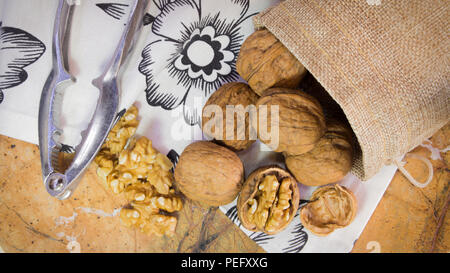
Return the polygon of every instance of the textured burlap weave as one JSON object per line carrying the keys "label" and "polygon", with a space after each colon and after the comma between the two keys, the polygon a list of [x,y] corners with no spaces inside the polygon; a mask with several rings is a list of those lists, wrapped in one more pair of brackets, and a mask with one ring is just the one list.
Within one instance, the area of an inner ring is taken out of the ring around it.
{"label": "textured burlap weave", "polygon": [[314,0],[286,0],[277,6],[259,14],[255,19],[256,27],[266,27],[286,46],[321,84],[342,108],[356,136],[362,152],[356,159],[352,171],[362,180],[366,180],[375,174],[382,166],[403,155],[429,137],[450,119],[449,52],[449,2],[440,0],[410,0],[398,1],[348,0],[336,1]]}

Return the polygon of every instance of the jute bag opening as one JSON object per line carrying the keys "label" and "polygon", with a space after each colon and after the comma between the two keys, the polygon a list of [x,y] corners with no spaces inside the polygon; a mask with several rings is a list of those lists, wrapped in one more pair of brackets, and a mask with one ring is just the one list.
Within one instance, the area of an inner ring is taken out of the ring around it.
{"label": "jute bag opening", "polygon": [[421,143],[449,121],[450,113],[449,70],[450,65],[448,32],[449,26],[449,14],[447,1],[424,1],[416,0],[394,1],[365,1],[287,0],[255,16],[255,28],[266,28],[278,38],[304,66],[341,108],[354,132],[359,148],[351,171],[363,181],[375,175],[385,164],[389,164]]}

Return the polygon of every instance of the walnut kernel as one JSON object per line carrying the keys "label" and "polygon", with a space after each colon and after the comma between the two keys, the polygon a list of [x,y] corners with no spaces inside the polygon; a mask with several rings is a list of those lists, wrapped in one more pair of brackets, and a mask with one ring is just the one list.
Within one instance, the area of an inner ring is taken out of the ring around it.
{"label": "walnut kernel", "polygon": [[260,168],[251,173],[247,179],[239,196],[237,205],[239,218],[243,226],[252,231],[261,231],[268,234],[275,234],[283,230],[293,219],[297,210],[300,196],[296,180],[285,170],[276,166],[269,166]]}
{"label": "walnut kernel", "polygon": [[111,131],[95,160],[98,166],[97,174],[115,194],[123,193],[125,197],[130,203],[121,210],[120,217],[125,226],[137,228],[143,232],[149,234],[173,236],[176,228],[177,218],[167,214],[182,210],[182,199],[176,195],[172,186],[173,176],[171,172],[173,165],[167,157],[153,148],[152,143],[149,139],[142,137],[136,140],[133,136],[138,124],[137,117],[137,108],[133,106],[124,115]]}

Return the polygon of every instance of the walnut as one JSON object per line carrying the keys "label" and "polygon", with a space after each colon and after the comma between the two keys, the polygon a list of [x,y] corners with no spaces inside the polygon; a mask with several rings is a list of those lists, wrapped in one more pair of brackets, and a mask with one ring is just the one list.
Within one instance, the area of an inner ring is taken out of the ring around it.
{"label": "walnut", "polygon": [[182,202],[180,198],[175,196],[153,196],[150,200],[150,202],[153,206],[157,208],[165,211],[170,212],[178,211],[182,209]]}
{"label": "walnut", "polygon": [[309,230],[313,233],[320,236],[326,236],[338,228],[342,228],[349,225],[353,220],[356,214],[357,208],[357,202],[353,193],[346,188],[337,184],[326,186],[317,189],[313,194],[310,200],[312,200],[300,210],[300,219],[305,228]]}
{"label": "walnut", "polygon": [[111,130],[108,135],[107,138],[101,148],[94,161],[98,165],[97,172],[98,175],[105,183],[108,175],[112,172],[114,167],[117,163],[117,158],[119,154],[124,148],[126,144],[129,139],[135,132],[139,123],[137,119],[138,114],[138,110],[136,106],[132,105],[121,118]]}
{"label": "walnut", "polygon": [[125,196],[131,201],[129,205],[121,210],[120,216],[122,221],[126,226],[138,228],[143,232],[149,234],[155,234],[159,236],[165,235],[172,236],[174,233],[177,221],[175,217],[173,216],[161,214],[161,210],[170,213],[182,210],[182,202],[180,197],[176,196],[172,190],[169,195],[158,195],[155,188],[148,183],[144,183],[142,184],[134,184],[125,188]]}
{"label": "walnut", "polygon": [[131,185],[135,178],[130,172],[121,172],[118,170],[114,170],[107,176],[106,181],[107,179],[107,184],[112,190],[115,194],[119,194],[120,193],[124,190],[126,186]]}
{"label": "walnut", "polygon": [[286,156],[286,165],[290,172],[294,175],[298,182],[308,186],[319,186],[331,183],[337,182],[343,178],[350,170],[352,166],[353,153],[352,144],[352,137],[350,128],[337,121],[332,121],[327,124],[328,128],[323,137],[317,143],[313,149],[307,153],[297,156]]}
{"label": "walnut", "polygon": [[153,148],[150,140],[144,137],[140,137],[135,143],[134,147],[121,152],[117,161],[118,163],[114,170],[108,175],[108,179],[113,179],[109,184],[115,193],[124,192],[127,200],[131,201],[128,207],[121,210],[121,220],[125,225],[134,227],[139,229],[143,232],[149,234],[173,236],[177,221],[176,217],[161,214],[161,210],[170,213],[182,210],[182,202],[180,198],[176,196],[172,185],[173,176],[170,170],[173,166],[169,159]]}
{"label": "walnut", "polygon": [[[299,155],[310,151],[324,134],[326,126],[322,108],[315,98],[306,94],[300,90],[296,90],[283,88],[273,88],[267,90],[257,102],[258,113],[258,124],[253,123],[253,127],[258,129],[258,138],[264,143],[277,152],[282,152],[286,155]],[[272,127],[278,128],[278,141],[273,139]],[[273,121],[272,112],[275,113],[277,105],[278,107],[278,121]],[[264,110],[267,114],[260,112]],[[265,124],[267,128],[262,127]]]}
{"label": "walnut", "polygon": [[175,234],[175,231],[177,222],[177,218],[174,216],[165,215],[157,214],[153,214],[148,218],[144,226],[142,228],[141,226],[141,231],[148,234],[155,234],[159,236],[164,235],[171,237]]}
{"label": "walnut", "polygon": [[95,160],[98,166],[97,171],[98,175],[115,194],[123,193],[130,203],[121,210],[120,217],[122,221],[126,226],[138,228],[143,232],[149,234],[173,236],[176,228],[177,218],[167,214],[182,210],[183,205],[180,197],[176,195],[172,186],[173,176],[171,170],[173,166],[168,158],[154,149],[150,140],[145,137],[137,139],[133,136],[138,124],[137,119],[137,107],[131,107],[124,115],[111,131]]}
{"label": "walnut", "polygon": [[131,227],[135,227],[141,230],[141,232],[151,235],[154,234],[158,236],[174,236],[177,222],[177,220],[175,216],[164,215],[155,213],[150,206],[145,206],[141,205],[131,208],[124,208],[121,210],[120,217],[122,221],[126,226]]}
{"label": "walnut", "polygon": [[227,204],[234,200],[240,191],[243,182],[244,170],[242,162],[236,154],[229,149],[207,141],[200,141],[191,144],[186,147],[180,156],[179,161],[175,169],[175,179],[178,189],[189,198],[209,206],[218,206]]}
{"label": "walnut", "polygon": [[258,95],[262,95],[263,91],[272,87],[296,88],[306,73],[306,69],[289,51],[276,37],[267,30],[263,29],[255,32],[248,37],[241,46],[239,55],[236,64],[236,69],[240,76],[247,81],[250,86]]}
{"label": "walnut", "polygon": [[[217,140],[230,148],[237,150],[242,150],[247,148],[254,143],[257,137],[255,131],[250,126],[249,118],[252,113],[256,115],[256,110],[255,105],[258,97],[247,84],[238,82],[232,82],[223,85],[213,93],[206,103],[203,109],[202,129],[205,134]],[[208,112],[209,110],[216,111],[220,109],[220,113]],[[210,108],[211,106],[218,106],[219,109]],[[227,137],[227,130],[231,131]],[[229,111],[233,109],[233,113]],[[227,112],[227,106],[229,110]]]}
{"label": "walnut", "polygon": [[124,191],[126,199],[136,204],[137,203],[148,203],[150,202],[152,197],[156,194],[156,190],[148,183],[144,182],[139,183],[141,184],[136,183],[132,185],[129,185]]}
{"label": "walnut", "polygon": [[150,183],[152,185],[156,188],[156,191],[160,194],[169,194],[169,192],[172,186],[172,182],[174,179],[172,174],[169,169],[163,169],[166,167],[162,167],[158,162],[158,164],[154,164],[150,171],[147,173],[147,177],[146,178]]}
{"label": "walnut", "polygon": [[113,170],[116,163],[114,162],[115,160],[114,156],[113,156],[104,150],[101,150],[93,161],[97,163],[97,174],[102,180],[102,181],[106,182],[107,178],[107,177]]}
{"label": "walnut", "polygon": [[106,149],[111,154],[116,154],[123,150],[126,144],[128,139],[135,133],[139,122],[137,119],[138,111],[137,107],[133,105],[127,111],[121,118],[114,127],[113,127],[108,135],[106,140],[102,147],[102,150]]}
{"label": "walnut", "polygon": [[155,150],[152,146],[152,142],[148,139],[144,137],[140,137],[136,142],[134,147],[130,149],[124,150],[120,153],[117,168],[119,172],[131,175],[132,182],[138,182],[138,180],[145,180],[155,187],[157,192],[161,194],[168,194],[172,183],[173,177],[170,170],[173,166],[169,159],[164,155]]}
{"label": "walnut", "polygon": [[298,207],[300,195],[296,180],[285,170],[276,166],[269,166],[260,168],[252,172],[247,179],[239,196],[237,204],[239,218],[243,226],[251,231],[261,231],[268,234],[275,234],[287,227],[294,217]]}

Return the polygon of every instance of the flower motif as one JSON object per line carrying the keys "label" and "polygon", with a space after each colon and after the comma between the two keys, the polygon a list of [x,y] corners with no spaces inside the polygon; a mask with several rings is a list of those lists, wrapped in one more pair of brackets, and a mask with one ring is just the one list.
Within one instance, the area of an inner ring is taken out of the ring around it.
{"label": "flower motif", "polygon": [[149,41],[142,53],[142,59],[139,65],[139,71],[146,76],[146,97],[148,104],[152,106],[159,106],[170,111],[183,104],[184,119],[189,125],[201,124],[201,110],[209,95],[223,84],[232,81],[238,81],[240,78],[235,69],[235,64],[245,31],[250,31],[248,24],[241,24],[257,13],[249,13],[249,0],[226,0],[219,2],[211,0],[162,0],[154,2],[158,9],[157,13],[145,17],[152,20],[152,30]]}
{"label": "flower motif", "polygon": [[218,74],[223,75],[228,75],[231,71],[231,67],[229,63],[234,59],[234,53],[226,48],[230,42],[230,38],[225,35],[215,36],[215,29],[211,26],[206,26],[203,30],[195,29],[191,34],[190,38],[183,45],[183,50],[174,63],[175,67],[180,70],[187,70],[190,78],[195,79],[201,76],[206,82],[212,82],[217,79]]}
{"label": "flower motif", "polygon": [[21,29],[12,27],[2,26],[2,21],[0,21],[0,103],[2,103],[4,97],[3,90],[14,87],[23,83],[28,78],[28,74],[25,68],[39,59],[45,51],[46,49],[45,45],[38,39],[29,33]]}

